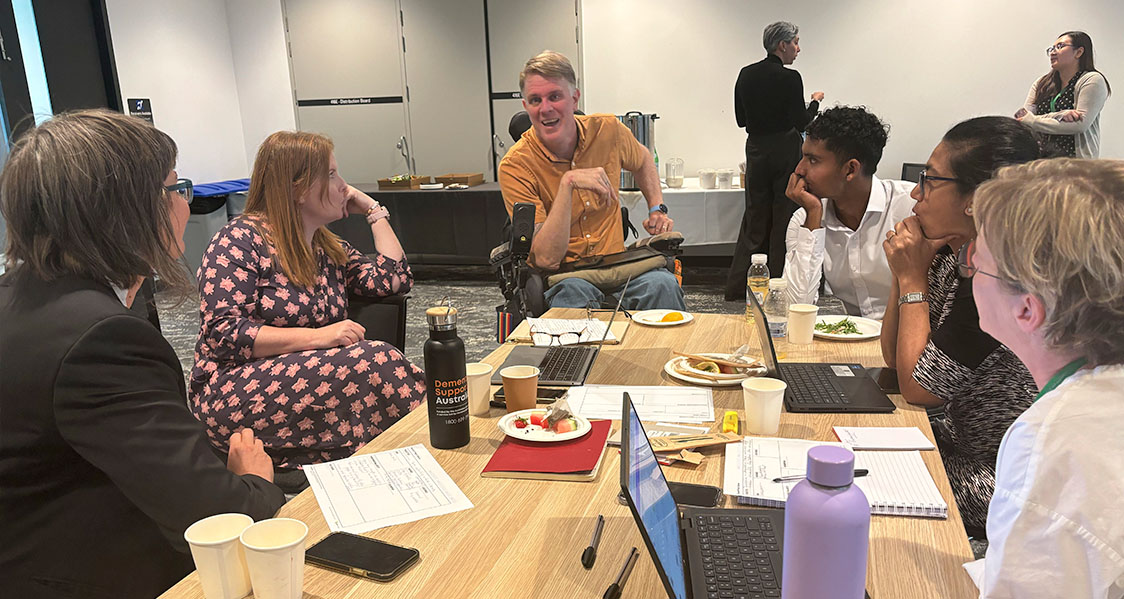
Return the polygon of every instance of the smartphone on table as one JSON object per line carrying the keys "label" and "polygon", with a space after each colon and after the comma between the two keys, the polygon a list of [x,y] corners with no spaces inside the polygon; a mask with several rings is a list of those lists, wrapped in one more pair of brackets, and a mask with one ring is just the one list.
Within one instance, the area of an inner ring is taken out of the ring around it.
{"label": "smartphone on table", "polygon": [[[536,392],[537,398],[536,402],[541,404],[552,403],[556,400],[565,396],[569,389],[567,388],[555,388],[539,387]],[[502,408],[506,408],[506,401],[504,391],[501,386],[495,393],[489,403],[491,407]]]}
{"label": "smartphone on table", "polygon": [[385,582],[392,580],[420,559],[420,553],[416,548],[401,547],[366,537],[344,532],[334,532],[306,550],[306,561],[317,566],[343,573]]}
{"label": "smartphone on table", "polygon": [[869,376],[875,380],[882,391],[888,394],[901,394],[899,386],[897,372],[894,368],[883,367],[881,368],[872,368],[867,370]]}

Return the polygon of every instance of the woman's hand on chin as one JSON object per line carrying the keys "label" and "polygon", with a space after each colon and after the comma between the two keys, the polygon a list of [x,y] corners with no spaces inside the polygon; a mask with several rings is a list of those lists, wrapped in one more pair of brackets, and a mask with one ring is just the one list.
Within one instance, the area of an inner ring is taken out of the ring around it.
{"label": "woman's hand on chin", "polygon": [[347,200],[347,209],[349,214],[356,214],[365,215],[375,202],[373,199],[363,192],[351,185],[348,185]]}
{"label": "woman's hand on chin", "polygon": [[950,242],[951,236],[933,240],[926,237],[916,216],[911,216],[897,224],[894,230],[888,232],[883,245],[891,271],[903,289],[918,285],[927,286],[927,273],[938,251]]}

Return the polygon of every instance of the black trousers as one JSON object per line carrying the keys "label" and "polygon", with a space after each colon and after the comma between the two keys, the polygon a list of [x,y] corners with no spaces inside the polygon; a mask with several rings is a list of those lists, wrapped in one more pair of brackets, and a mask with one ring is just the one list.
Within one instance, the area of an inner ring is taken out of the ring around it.
{"label": "black trousers", "polygon": [[770,276],[774,278],[782,276],[785,253],[785,235],[788,223],[798,205],[786,197],[785,192],[789,178],[801,157],[802,137],[794,129],[784,133],[748,136],[746,143],[747,182],[745,192],[745,211],[725,289],[725,300],[745,299],[746,277],[753,253],[767,253]]}

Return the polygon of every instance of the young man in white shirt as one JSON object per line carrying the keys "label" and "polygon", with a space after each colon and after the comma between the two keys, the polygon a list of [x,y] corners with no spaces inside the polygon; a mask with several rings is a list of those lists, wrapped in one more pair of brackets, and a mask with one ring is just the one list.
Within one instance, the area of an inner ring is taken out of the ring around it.
{"label": "young man in white shirt", "polygon": [[887,232],[911,214],[915,202],[910,196],[914,183],[878,179],[874,174],[888,136],[888,127],[864,108],[840,106],[824,111],[808,126],[801,159],[788,183],[786,195],[800,206],[789,222],[786,234],[786,253],[783,277],[787,280],[790,300],[795,303],[816,303],[823,278],[825,291],[842,300],[848,314],[875,319],[882,319],[891,289],[891,274],[882,246]]}

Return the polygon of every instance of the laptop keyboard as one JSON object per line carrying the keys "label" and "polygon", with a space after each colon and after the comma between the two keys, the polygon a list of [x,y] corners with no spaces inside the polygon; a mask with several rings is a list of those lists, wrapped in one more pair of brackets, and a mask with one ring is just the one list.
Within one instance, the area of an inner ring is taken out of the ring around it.
{"label": "laptop keyboard", "polygon": [[791,364],[777,366],[796,402],[802,404],[821,404],[825,405],[840,404],[849,404],[850,400],[834,382],[834,375],[829,365],[811,364]]}
{"label": "laptop keyboard", "polygon": [[540,381],[579,381],[581,377],[580,369],[583,365],[587,354],[594,349],[587,346],[555,346],[548,349],[540,363]]}
{"label": "laptop keyboard", "polygon": [[694,525],[698,536],[708,599],[760,599],[781,597],[779,578],[772,565],[781,561],[780,537],[776,536],[770,517],[757,516],[710,516],[696,515]]}

